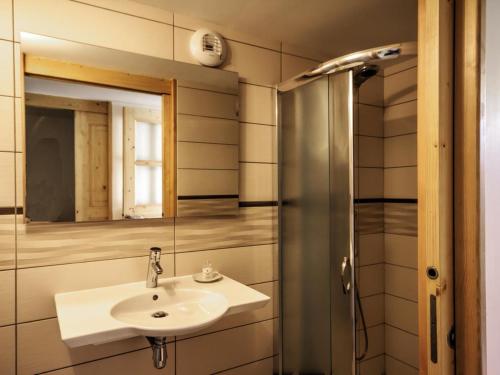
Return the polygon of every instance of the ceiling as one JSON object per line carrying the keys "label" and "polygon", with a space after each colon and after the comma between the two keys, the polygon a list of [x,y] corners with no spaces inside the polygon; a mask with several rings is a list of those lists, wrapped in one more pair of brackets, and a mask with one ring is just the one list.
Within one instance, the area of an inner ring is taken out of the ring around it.
{"label": "ceiling", "polygon": [[415,41],[417,36],[417,0],[134,0],[139,2],[218,24],[236,31],[247,33],[263,38],[309,48],[330,57],[336,57],[346,53],[391,43],[405,41]]}

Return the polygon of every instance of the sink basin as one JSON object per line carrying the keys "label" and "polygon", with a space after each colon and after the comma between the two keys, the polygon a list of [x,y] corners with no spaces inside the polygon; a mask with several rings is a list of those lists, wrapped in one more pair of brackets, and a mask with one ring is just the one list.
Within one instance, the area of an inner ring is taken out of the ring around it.
{"label": "sink basin", "polygon": [[269,297],[226,276],[219,281],[211,283],[199,283],[194,281],[191,275],[160,279],[156,288],[146,288],[145,281],[92,289],[55,294],[56,309],[62,340],[70,347],[78,347],[91,344],[95,345],[137,336],[145,336],[166,337],[193,333],[206,327],[229,315],[263,307],[270,301]]}
{"label": "sink basin", "polygon": [[168,289],[164,287],[158,287],[148,292],[125,299],[113,306],[111,310],[111,316],[124,323],[133,326],[138,334],[146,336],[166,336],[186,334],[202,329],[220,319],[226,312],[229,306],[227,300],[222,294],[206,290],[186,289]]}

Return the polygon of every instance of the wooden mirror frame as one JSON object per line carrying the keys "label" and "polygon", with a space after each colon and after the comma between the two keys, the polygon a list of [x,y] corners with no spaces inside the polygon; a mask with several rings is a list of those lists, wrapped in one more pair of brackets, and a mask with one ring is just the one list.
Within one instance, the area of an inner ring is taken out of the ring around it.
{"label": "wooden mirror frame", "polygon": [[[40,57],[23,54],[22,77],[28,75],[77,82],[154,94],[162,96],[162,119],[163,141],[163,218],[171,218],[176,216],[177,199],[176,188],[176,85],[175,79],[163,79],[121,72]],[[26,172],[23,167],[23,207],[26,207]],[[26,164],[26,153],[23,153],[23,164]],[[25,93],[22,89],[22,99],[25,104]],[[25,120],[23,115],[23,132],[25,132]],[[112,137],[108,137],[108,141],[111,142]],[[109,195],[112,190],[109,186]],[[26,141],[23,133],[24,143]]]}

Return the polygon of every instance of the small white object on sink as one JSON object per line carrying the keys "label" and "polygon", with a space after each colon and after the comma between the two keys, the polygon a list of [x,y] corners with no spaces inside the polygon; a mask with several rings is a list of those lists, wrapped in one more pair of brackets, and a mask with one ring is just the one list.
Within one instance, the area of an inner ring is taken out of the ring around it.
{"label": "small white object on sink", "polygon": [[142,335],[160,337],[180,335],[192,333],[207,327],[225,316],[263,307],[270,301],[269,297],[247,286],[225,276],[217,283],[199,283],[194,281],[192,275],[160,279],[156,288],[147,288],[144,281],[107,287],[55,294],[55,299],[57,314],[62,340],[70,347],[77,347],[92,344],[100,344]]}
{"label": "small white object on sink", "polygon": [[222,279],[223,276],[213,268],[210,262],[206,262],[204,266],[202,268],[202,272],[193,275],[193,279],[198,282],[205,283],[209,283],[217,281]]}

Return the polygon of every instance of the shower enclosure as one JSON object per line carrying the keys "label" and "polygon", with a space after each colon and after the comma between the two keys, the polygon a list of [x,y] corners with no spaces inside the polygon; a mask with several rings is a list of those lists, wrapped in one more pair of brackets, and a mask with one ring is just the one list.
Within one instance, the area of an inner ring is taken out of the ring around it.
{"label": "shower enclosure", "polygon": [[[280,373],[299,375],[325,374],[346,375],[356,373],[356,358],[362,356],[369,344],[362,308],[357,293],[355,266],[357,243],[356,200],[357,178],[354,171],[356,148],[354,137],[357,119],[357,95],[359,87],[378,71],[377,61],[415,53],[414,44],[398,44],[356,53],[332,60],[279,85],[278,90],[279,121],[280,225],[281,317],[280,324]],[[363,333],[361,342],[356,343],[356,310]]]}

